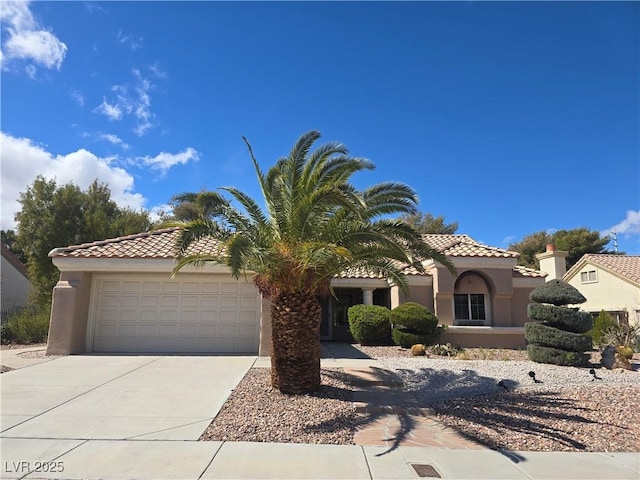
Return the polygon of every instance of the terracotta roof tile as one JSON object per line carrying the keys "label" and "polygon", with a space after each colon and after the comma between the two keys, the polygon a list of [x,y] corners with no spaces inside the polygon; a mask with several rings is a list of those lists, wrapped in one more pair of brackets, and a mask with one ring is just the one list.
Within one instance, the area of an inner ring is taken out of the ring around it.
{"label": "terracotta roof tile", "polygon": [[9,248],[4,242],[0,242],[1,256],[5,258],[9,263],[25,277],[28,278],[28,271],[25,265],[21,261]]}
{"label": "terracotta roof tile", "polygon": [[[50,257],[83,258],[125,258],[148,259],[175,258],[175,245],[178,229],[171,228],[78,245],[55,249],[50,253]],[[467,235],[446,235],[428,234],[423,236],[424,240],[432,247],[448,256],[455,257],[479,257],[512,258],[517,257],[518,253],[480,244]],[[186,254],[210,252],[220,253],[220,243],[210,238],[201,240],[190,247]],[[341,274],[339,278],[367,278],[378,279],[383,277],[369,272],[361,268],[355,268]],[[543,277],[542,272],[521,267],[515,267],[513,276],[532,277]],[[406,275],[427,276],[431,274],[420,272],[412,267],[407,267],[403,270]]]}
{"label": "terracotta roof tile", "polygon": [[[112,258],[146,258],[150,259],[167,258],[175,258],[176,254],[175,244],[178,232],[176,228],[143,233],[55,249],[49,255],[53,257]],[[208,252],[220,253],[221,243],[207,237],[195,243],[186,251],[187,255]]]}
{"label": "terracotta roof tile", "polygon": [[440,252],[452,257],[486,257],[509,258],[515,258],[519,257],[519,253],[485,245],[479,243],[467,235],[452,235],[426,234],[422,236],[426,243]]}
{"label": "terracotta roof tile", "polygon": [[513,278],[520,278],[524,277],[529,278],[543,278],[547,276],[547,273],[537,270],[522,266],[518,265],[513,268]]}
{"label": "terracotta roof tile", "polygon": [[617,274],[622,277],[634,282],[640,285],[640,255],[626,255],[604,254],[585,254],[565,275],[566,278],[573,275],[583,268],[584,262],[588,262]]}

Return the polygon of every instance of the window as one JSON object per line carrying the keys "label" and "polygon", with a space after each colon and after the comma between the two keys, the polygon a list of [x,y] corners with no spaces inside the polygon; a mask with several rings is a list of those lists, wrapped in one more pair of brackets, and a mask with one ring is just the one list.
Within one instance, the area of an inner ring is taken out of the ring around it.
{"label": "window", "polygon": [[454,294],[454,307],[456,324],[461,325],[485,325],[487,321],[485,303],[485,294]]}
{"label": "window", "polygon": [[597,279],[597,275],[595,270],[591,270],[587,271],[581,272],[581,283],[593,283],[598,281]]}

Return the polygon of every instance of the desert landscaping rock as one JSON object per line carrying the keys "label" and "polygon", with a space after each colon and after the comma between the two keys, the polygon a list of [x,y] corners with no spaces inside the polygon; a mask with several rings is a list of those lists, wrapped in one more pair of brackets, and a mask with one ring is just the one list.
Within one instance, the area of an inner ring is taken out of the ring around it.
{"label": "desert landscaping rock", "polygon": [[289,395],[281,393],[270,386],[270,370],[265,369],[251,369],[234,390],[232,394],[210,426],[202,436],[200,440],[213,440],[321,444],[353,444],[356,418],[350,387],[345,383],[345,374],[339,369],[322,369],[322,386],[318,392],[308,395]]}

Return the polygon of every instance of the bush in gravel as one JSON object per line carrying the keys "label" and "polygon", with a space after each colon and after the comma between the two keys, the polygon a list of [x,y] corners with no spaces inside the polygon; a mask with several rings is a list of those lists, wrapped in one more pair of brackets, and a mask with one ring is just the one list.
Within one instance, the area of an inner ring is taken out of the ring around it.
{"label": "bush in gravel", "polygon": [[585,352],[592,348],[592,340],[589,335],[580,335],[592,329],[593,322],[590,315],[575,308],[568,308],[561,305],[582,303],[586,300],[579,291],[567,283],[559,280],[552,280],[533,290],[529,297],[535,303],[529,304],[527,309],[528,315],[534,322],[525,323],[525,338],[528,344],[527,349],[529,359],[536,362],[568,366],[587,366],[590,358]]}
{"label": "bush in gravel", "polygon": [[391,342],[391,327],[389,319],[390,314],[390,310],[383,306],[358,304],[350,307],[347,311],[350,331],[355,340],[362,345],[389,345]]}
{"label": "bush in gravel", "polygon": [[529,358],[533,361],[540,363],[553,364],[561,366],[566,366],[583,367],[588,365],[590,357],[590,354],[582,352],[577,352],[564,350],[550,347],[546,347],[534,344],[529,344],[527,347]]}
{"label": "bush in gravel", "polygon": [[527,314],[529,318],[542,322],[550,326],[574,333],[583,333],[587,332],[592,328],[593,322],[592,316],[587,312],[580,311],[576,308],[570,308],[538,303],[530,303],[527,308]]}
{"label": "bush in gravel", "polygon": [[595,345],[601,348],[607,347],[609,341],[604,338],[606,333],[612,333],[620,328],[617,322],[603,309],[594,320],[593,327],[589,333],[592,338]]}
{"label": "bush in gravel", "polygon": [[525,324],[525,336],[530,343],[548,347],[559,347],[565,350],[570,351],[582,352],[592,349],[591,337],[562,330],[537,322],[529,322]]}
{"label": "bush in gravel", "polygon": [[390,320],[393,327],[392,334],[392,338],[395,344],[405,348],[409,348],[415,344],[420,344],[429,345],[434,343],[444,329],[443,326],[438,327],[438,319],[427,307],[413,302],[407,302],[391,310]]}
{"label": "bush in gravel", "polygon": [[46,341],[48,335],[50,312],[48,308],[41,307],[39,308],[28,308],[11,314],[3,321],[1,334],[3,343],[16,343],[21,344],[40,343]]}
{"label": "bush in gravel", "polygon": [[452,357],[457,357],[464,350],[457,347],[450,343],[445,344],[436,344],[427,348],[428,352],[434,355]]}

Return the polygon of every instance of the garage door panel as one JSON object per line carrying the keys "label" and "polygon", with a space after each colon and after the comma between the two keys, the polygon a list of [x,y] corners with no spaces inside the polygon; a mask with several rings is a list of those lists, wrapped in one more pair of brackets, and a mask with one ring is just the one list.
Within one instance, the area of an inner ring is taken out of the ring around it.
{"label": "garage door panel", "polygon": [[200,293],[204,294],[213,293],[219,293],[220,291],[220,287],[219,283],[208,282],[204,282],[200,284]]}
{"label": "garage door panel", "polygon": [[254,285],[243,281],[231,281],[228,277],[216,279],[209,277],[197,280],[192,279],[146,278],[141,275],[118,279],[105,275],[96,279],[96,296],[93,322],[93,333],[92,346],[94,351],[113,352],[256,352],[258,347],[260,298]]}
{"label": "garage door panel", "polygon": [[200,305],[203,307],[218,307],[220,304],[220,298],[217,296],[206,295],[208,296],[202,296],[200,299]]}

